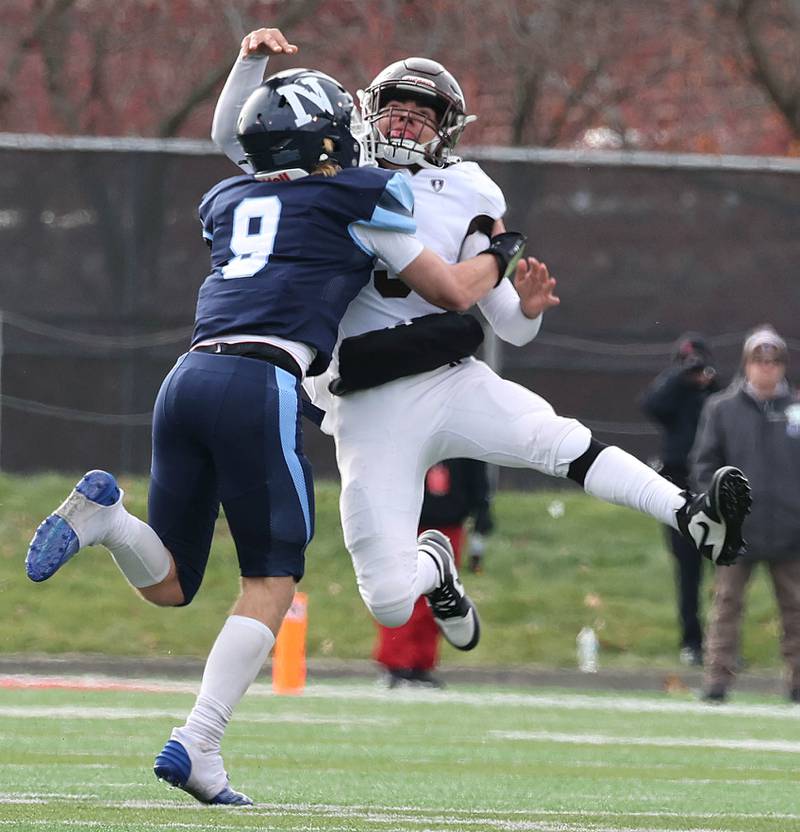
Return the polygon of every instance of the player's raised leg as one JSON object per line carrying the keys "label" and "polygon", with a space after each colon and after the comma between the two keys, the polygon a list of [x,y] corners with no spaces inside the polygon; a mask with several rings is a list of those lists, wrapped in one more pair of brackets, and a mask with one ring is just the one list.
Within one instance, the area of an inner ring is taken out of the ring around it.
{"label": "player's raised leg", "polygon": [[544,399],[520,386],[499,377],[481,362],[471,362],[456,370],[436,407],[448,409],[448,431],[445,439],[447,456],[466,456],[501,465],[530,467],[553,476],[569,478],[583,487],[586,492],[605,501],[635,509],[681,531],[703,555],[718,563],[731,563],[745,546],[741,536],[742,523],[750,508],[749,484],[740,470],[728,467],[717,472],[707,493],[697,495],[689,494],[619,447],[606,445],[596,440],[589,429],[578,421],[558,416]]}
{"label": "player's raised leg", "polygon": [[173,560],[156,533],[146,524],[127,512],[122,503],[123,493],[110,473],[94,469],[83,476],[63,503],[39,525],[30,543],[26,558],[26,570],[30,579],[37,582],[47,580],[83,548],[101,543],[107,547],[125,576],[134,587],[143,588],[160,583],[170,571]]}
{"label": "player's raised leg", "polygon": [[741,532],[744,519],[749,512],[751,503],[750,488],[746,477],[739,469],[729,466],[718,469],[707,492],[696,495],[683,491],[634,457],[615,446],[608,446],[591,439],[587,450],[569,465],[567,476],[582,485],[587,492],[607,501],[639,510],[680,531],[697,549],[700,554],[717,564],[731,564],[747,548]]}

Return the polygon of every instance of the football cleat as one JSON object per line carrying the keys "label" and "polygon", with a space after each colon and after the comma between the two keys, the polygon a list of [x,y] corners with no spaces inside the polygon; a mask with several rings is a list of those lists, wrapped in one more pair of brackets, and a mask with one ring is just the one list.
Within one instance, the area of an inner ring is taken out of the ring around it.
{"label": "football cleat", "polygon": [[104,471],[94,470],[84,475],[64,502],[39,525],[29,545],[26,560],[27,575],[32,581],[40,582],[49,578],[82,548],[99,542],[121,503],[122,493],[112,475]]}
{"label": "football cleat", "polygon": [[728,697],[728,693],[726,687],[721,684],[714,684],[705,690],[702,696],[702,701],[711,704],[722,704],[726,702]]}
{"label": "football cleat", "polygon": [[678,526],[682,534],[694,544],[700,554],[719,565],[731,565],[746,549],[746,543],[742,537],[742,525],[752,503],[748,480],[738,468],[726,465],[715,472],[707,491],[696,496],[686,493],[686,503],[676,514]]}
{"label": "football cleat", "polygon": [[185,791],[201,803],[212,805],[252,806],[253,802],[249,797],[231,788],[221,755],[217,748],[203,748],[202,742],[192,739],[182,729],[174,728],[170,739],[156,758],[154,764],[154,772],[157,778]]}
{"label": "football cleat", "polygon": [[702,648],[690,646],[685,646],[680,649],[679,656],[680,663],[688,667],[702,667],[704,662]]}
{"label": "football cleat", "polygon": [[466,593],[458,575],[452,546],[448,537],[438,530],[427,530],[418,537],[419,549],[434,560],[440,577],[439,586],[425,595],[437,625],[445,638],[450,644],[460,650],[466,651],[471,650],[478,644],[480,636],[480,624],[476,609]]}
{"label": "football cleat", "polygon": [[409,668],[387,668],[385,675],[378,683],[389,689],[441,689],[445,687],[444,683],[428,670]]}

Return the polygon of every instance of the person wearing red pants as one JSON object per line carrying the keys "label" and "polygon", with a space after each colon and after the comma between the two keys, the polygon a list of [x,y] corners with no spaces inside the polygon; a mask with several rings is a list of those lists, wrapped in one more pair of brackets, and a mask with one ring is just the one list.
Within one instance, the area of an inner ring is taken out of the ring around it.
{"label": "person wearing red pants", "polygon": [[[450,459],[434,465],[426,474],[424,499],[420,519],[419,532],[434,528],[444,533],[450,540],[455,554],[456,564],[460,567],[462,547],[466,536],[464,527],[471,516],[474,524],[473,536],[483,536],[493,529],[487,475],[485,463],[469,459]],[[442,687],[442,682],[431,673],[438,663],[440,632],[425,598],[420,597],[407,624],[393,628],[378,625],[378,636],[373,655],[375,659],[385,670],[385,684],[390,688],[405,686]],[[480,558],[473,556],[470,565],[471,571],[480,571]]]}

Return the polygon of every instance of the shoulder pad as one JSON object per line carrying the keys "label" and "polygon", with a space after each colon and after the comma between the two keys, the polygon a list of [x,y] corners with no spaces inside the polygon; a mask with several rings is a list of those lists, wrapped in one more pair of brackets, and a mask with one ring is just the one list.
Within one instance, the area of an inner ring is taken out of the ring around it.
{"label": "shoulder pad", "polygon": [[236,176],[228,178],[219,182],[210,189],[202,198],[200,204],[200,209],[209,204],[216,197],[223,192],[231,187],[248,182],[256,181],[252,175],[241,174]]}
{"label": "shoulder pad", "polygon": [[482,169],[476,162],[462,161],[448,167],[445,171],[460,181],[461,186],[469,190],[476,198],[480,207],[480,211],[496,218],[502,217],[506,211],[506,201],[500,188]]}

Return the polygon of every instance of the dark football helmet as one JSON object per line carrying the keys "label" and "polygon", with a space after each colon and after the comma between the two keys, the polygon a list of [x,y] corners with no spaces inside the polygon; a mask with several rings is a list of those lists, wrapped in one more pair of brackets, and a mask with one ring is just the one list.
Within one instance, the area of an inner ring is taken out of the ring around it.
{"label": "dark football helmet", "polygon": [[[391,64],[378,74],[361,96],[361,100],[371,155],[402,166],[442,167],[452,160],[451,153],[467,124],[475,120],[476,116],[467,115],[464,95],[453,75],[437,62],[424,58],[412,57]],[[402,101],[413,100],[433,109],[437,116],[436,124],[402,107]],[[386,135],[377,127],[381,117],[389,114],[400,127],[397,136]],[[434,131],[434,137],[426,141],[420,141],[423,123]]]}
{"label": "dark football helmet", "polygon": [[306,69],[289,69],[268,77],[249,97],[242,108],[237,125],[237,137],[255,173],[260,174],[296,169],[310,173],[320,162],[331,161],[343,168],[358,166],[362,147],[353,131],[359,132],[360,119],[351,96],[338,81],[319,71]]}

